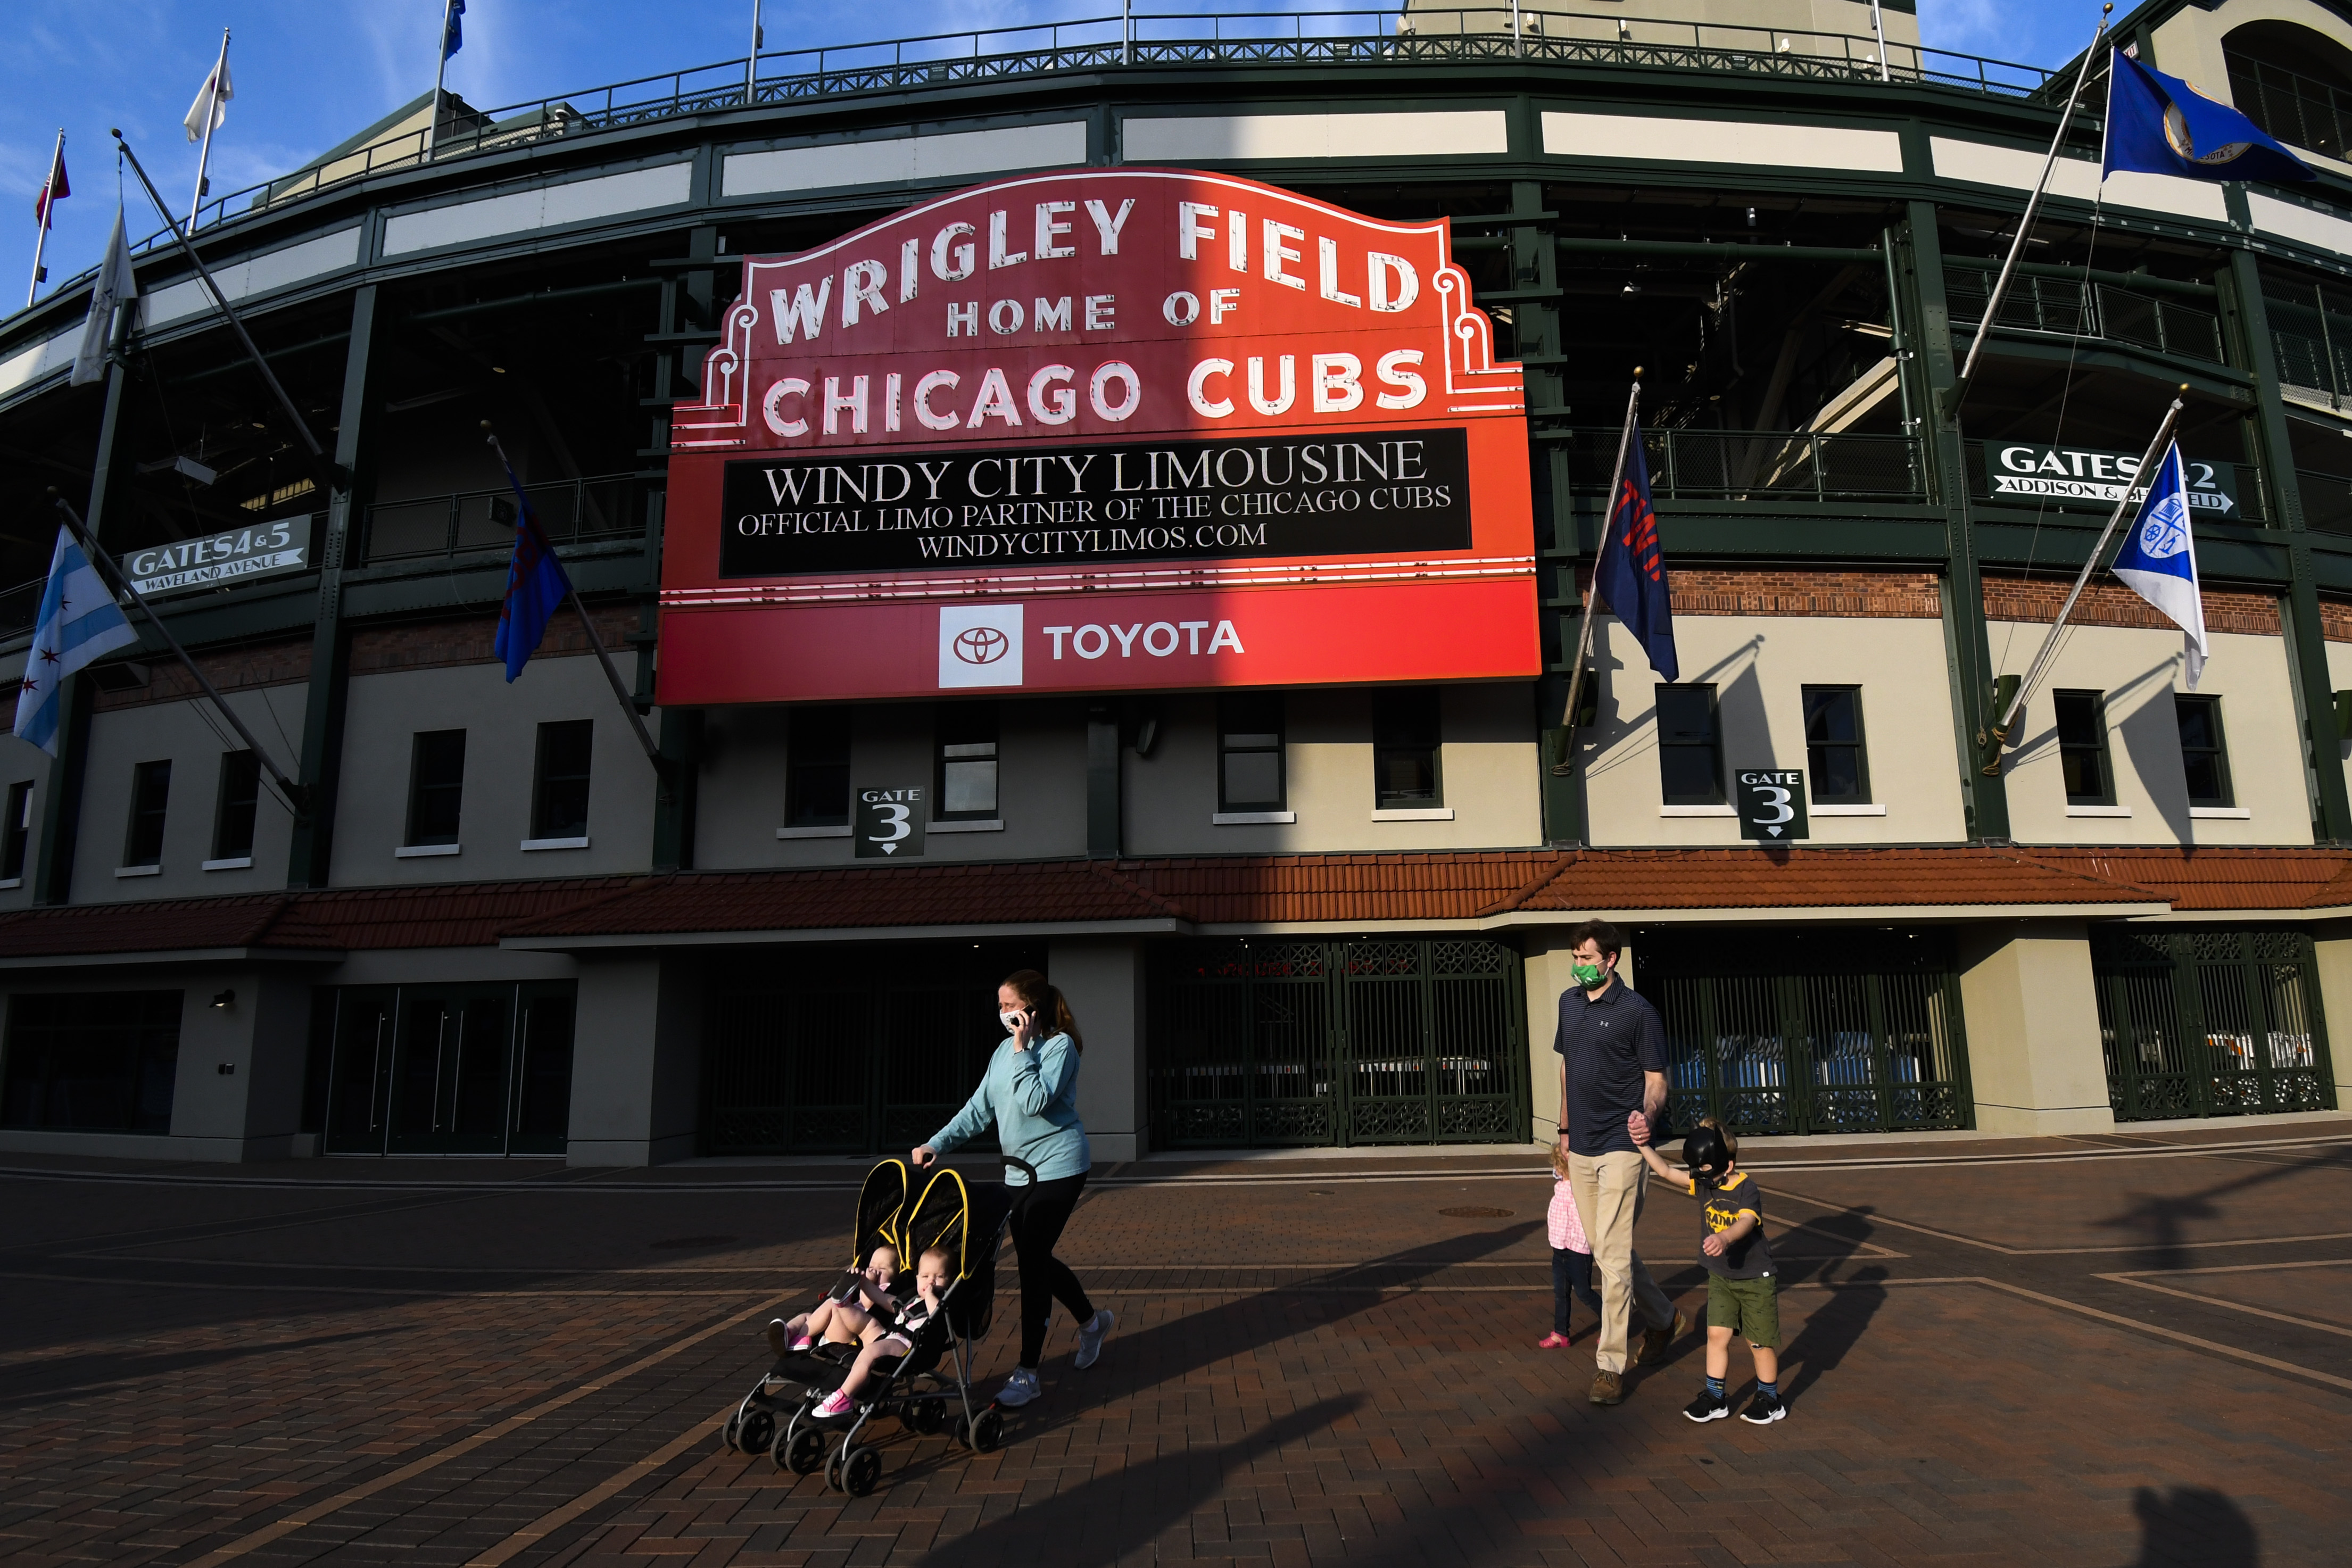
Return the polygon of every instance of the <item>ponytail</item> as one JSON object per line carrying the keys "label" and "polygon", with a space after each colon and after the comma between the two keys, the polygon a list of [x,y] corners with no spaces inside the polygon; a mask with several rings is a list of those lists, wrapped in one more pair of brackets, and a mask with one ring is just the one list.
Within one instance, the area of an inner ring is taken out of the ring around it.
{"label": "ponytail", "polygon": [[1049,1033],[1061,1033],[1068,1036],[1075,1050],[1083,1054],[1083,1040],[1066,998],[1041,972],[1025,968],[1010,975],[1001,984],[1013,990],[1034,1019],[1042,1016],[1050,1020]]}

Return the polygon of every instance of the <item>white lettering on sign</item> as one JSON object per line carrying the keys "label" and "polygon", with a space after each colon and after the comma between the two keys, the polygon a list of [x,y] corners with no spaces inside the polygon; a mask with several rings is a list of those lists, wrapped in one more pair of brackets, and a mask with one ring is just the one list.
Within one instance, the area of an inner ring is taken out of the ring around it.
{"label": "white lettering on sign", "polygon": [[[1132,657],[1139,642],[1145,654],[1163,659],[1176,653],[1181,640],[1188,655],[1212,655],[1226,648],[1237,653],[1246,651],[1231,619],[1212,622],[1208,621],[1138,622],[1128,626],[1097,624],[1049,626],[1040,629],[1051,641],[1051,656],[1055,662],[1064,659],[1065,638],[1071,653],[1080,659],[1096,660],[1107,656],[1116,640],[1121,659]],[[1201,632],[1212,631],[1204,649]]]}

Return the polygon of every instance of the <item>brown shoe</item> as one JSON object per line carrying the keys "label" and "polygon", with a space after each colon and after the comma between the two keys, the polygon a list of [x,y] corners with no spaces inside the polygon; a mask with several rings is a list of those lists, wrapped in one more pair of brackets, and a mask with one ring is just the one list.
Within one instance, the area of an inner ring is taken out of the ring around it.
{"label": "brown shoe", "polygon": [[1622,1403],[1623,1398],[1622,1380],[1620,1375],[1603,1370],[1597,1371],[1590,1391],[1590,1403],[1598,1406],[1613,1406]]}
{"label": "brown shoe", "polygon": [[1674,1312],[1671,1327],[1645,1329],[1633,1358],[1634,1364],[1654,1364],[1663,1360],[1675,1341],[1680,1337],[1690,1325],[1687,1317],[1678,1309]]}

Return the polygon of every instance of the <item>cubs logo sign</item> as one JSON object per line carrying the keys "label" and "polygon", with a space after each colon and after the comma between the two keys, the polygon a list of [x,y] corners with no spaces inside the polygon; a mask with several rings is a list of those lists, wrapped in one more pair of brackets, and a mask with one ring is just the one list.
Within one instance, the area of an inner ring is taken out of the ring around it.
{"label": "cubs logo sign", "polygon": [[1520,371],[1493,358],[1493,329],[1451,256],[1447,224],[1380,221],[1246,180],[1178,170],[1091,170],[994,183],[922,204],[799,256],[744,257],[740,291],[702,366],[699,401],[673,410],[658,693],[665,705],[909,695],[965,687],[1058,691],[1529,676],[1538,673],[1531,508]]}

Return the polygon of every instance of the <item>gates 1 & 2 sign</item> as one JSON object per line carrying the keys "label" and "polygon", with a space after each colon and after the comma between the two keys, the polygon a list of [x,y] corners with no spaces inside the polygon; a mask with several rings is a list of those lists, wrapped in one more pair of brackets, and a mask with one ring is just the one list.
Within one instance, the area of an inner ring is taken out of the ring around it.
{"label": "gates 1 & 2 sign", "polygon": [[1451,257],[1445,222],[1387,224],[1243,179],[1178,171],[1091,170],[996,183],[923,204],[807,254],[744,259],[743,289],[704,366],[701,402],[673,411],[658,698],[670,705],[921,695],[950,689],[1056,691],[1528,676],[1538,674],[1531,512],[1520,371],[1492,361],[1492,329]]}

